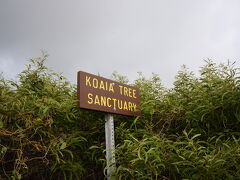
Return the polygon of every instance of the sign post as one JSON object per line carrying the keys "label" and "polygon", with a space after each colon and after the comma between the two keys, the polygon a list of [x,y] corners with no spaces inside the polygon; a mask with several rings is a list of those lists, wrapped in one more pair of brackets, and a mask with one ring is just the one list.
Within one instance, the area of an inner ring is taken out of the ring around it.
{"label": "sign post", "polygon": [[130,116],[140,116],[140,100],[139,89],[128,85],[97,76],[95,75],[80,71],[78,74],[78,83],[77,88],[79,103],[79,107],[82,108],[100,111],[107,112],[105,116],[105,129],[106,149],[107,171],[108,179],[115,179],[115,177],[111,176],[115,171],[116,167],[115,160],[115,152],[114,129],[114,124],[112,112],[114,114],[118,114]]}
{"label": "sign post", "polygon": [[107,168],[108,166],[107,171],[108,179],[115,179],[112,175],[115,171],[116,170],[115,157],[115,148],[114,131],[114,122],[113,115],[108,113],[108,114],[105,115],[105,131],[106,149],[106,154]]}

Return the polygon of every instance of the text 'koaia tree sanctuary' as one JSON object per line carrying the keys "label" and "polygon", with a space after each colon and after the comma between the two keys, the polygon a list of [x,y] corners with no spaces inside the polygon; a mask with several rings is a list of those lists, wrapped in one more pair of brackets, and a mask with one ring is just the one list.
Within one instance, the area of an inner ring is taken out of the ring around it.
{"label": "text 'koaia tree sanctuary'", "polygon": [[128,85],[117,82],[104,78],[84,72],[80,71],[78,74],[78,92],[79,106],[82,108],[97,110],[112,113],[128,115],[132,115],[136,116],[140,114],[139,109],[140,111],[139,105],[140,107],[139,89]]}

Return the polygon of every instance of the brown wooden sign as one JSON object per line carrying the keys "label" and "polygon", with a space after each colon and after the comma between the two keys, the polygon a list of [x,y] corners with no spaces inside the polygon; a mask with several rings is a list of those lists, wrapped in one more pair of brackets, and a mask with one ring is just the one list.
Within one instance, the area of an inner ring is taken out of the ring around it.
{"label": "brown wooden sign", "polygon": [[132,116],[136,116],[140,115],[140,102],[139,89],[128,85],[97,76],[95,75],[80,71],[78,74],[78,94],[79,104],[80,108],[90,109],[112,113],[127,115]]}

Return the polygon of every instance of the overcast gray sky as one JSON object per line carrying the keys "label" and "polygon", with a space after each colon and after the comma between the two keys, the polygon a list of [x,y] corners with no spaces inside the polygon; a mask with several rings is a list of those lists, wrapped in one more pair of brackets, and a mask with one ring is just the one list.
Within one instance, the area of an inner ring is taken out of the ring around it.
{"label": "overcast gray sky", "polygon": [[0,69],[6,78],[14,78],[24,67],[28,58],[38,57],[42,48],[50,54],[47,65],[57,72],[62,72],[71,82],[76,82],[77,71],[81,70],[95,74],[99,73],[108,78],[112,72],[116,71],[133,81],[137,76],[137,72],[142,72],[148,78],[152,72],[159,74],[165,86],[170,86],[177,72],[182,64],[186,64],[191,70],[196,71],[203,63],[203,59],[210,58],[217,62],[240,61],[240,0],[234,0],[37,0],[0,0]]}

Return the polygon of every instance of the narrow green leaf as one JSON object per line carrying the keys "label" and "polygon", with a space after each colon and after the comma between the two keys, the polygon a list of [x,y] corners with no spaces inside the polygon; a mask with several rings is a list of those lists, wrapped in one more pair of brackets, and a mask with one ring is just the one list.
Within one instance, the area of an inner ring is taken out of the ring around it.
{"label": "narrow green leaf", "polygon": [[0,128],[4,127],[3,126],[3,123],[0,119]]}
{"label": "narrow green leaf", "polygon": [[66,142],[63,142],[60,147],[60,150],[65,149],[67,145]]}

